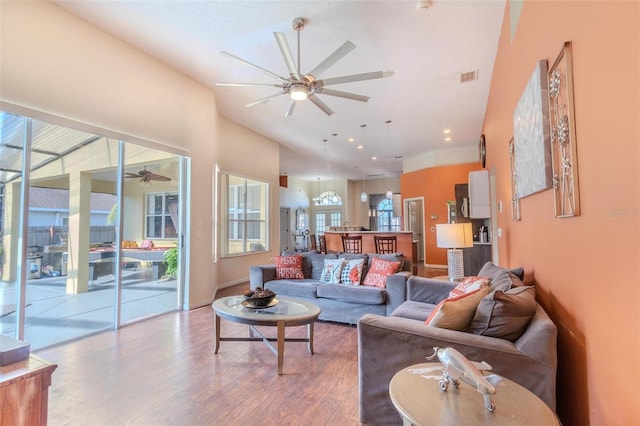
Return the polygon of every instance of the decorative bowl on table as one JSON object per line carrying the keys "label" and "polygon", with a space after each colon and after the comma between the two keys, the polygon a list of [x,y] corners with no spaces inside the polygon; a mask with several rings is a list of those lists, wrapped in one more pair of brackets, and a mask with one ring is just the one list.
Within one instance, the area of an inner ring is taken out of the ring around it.
{"label": "decorative bowl on table", "polygon": [[245,306],[250,307],[268,307],[274,300],[276,293],[270,290],[259,287],[254,290],[248,290],[244,292],[243,297],[244,295]]}

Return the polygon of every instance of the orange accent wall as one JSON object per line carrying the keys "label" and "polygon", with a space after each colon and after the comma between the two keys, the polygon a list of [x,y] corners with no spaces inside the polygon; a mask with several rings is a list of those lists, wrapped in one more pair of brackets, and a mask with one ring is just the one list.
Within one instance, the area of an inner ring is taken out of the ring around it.
{"label": "orange accent wall", "polygon": [[[400,186],[403,199],[420,197],[424,197],[425,233],[425,263],[432,265],[447,265],[447,258],[446,249],[436,247],[436,233],[431,231],[431,227],[435,227],[436,223],[447,223],[447,212],[446,201],[455,199],[455,184],[468,183],[468,175],[470,171],[480,170],[479,164],[460,164],[462,165],[443,166],[424,169],[400,175]],[[438,219],[430,220],[431,214],[437,214]]]}
{"label": "orange accent wall", "polygon": [[[499,258],[503,266],[523,266],[534,273],[538,298],[558,326],[558,413],[563,425],[640,425],[639,385],[640,381],[640,239],[640,84],[640,1],[524,1],[513,43],[510,38],[508,1],[506,7],[483,129],[487,142],[487,167],[496,171],[496,197],[505,207],[497,219],[502,232],[499,242]],[[516,105],[537,61],[545,58],[552,64],[565,41],[573,42],[574,93],[581,217],[555,219],[553,193],[549,190],[521,200],[521,222],[512,222],[510,211],[510,179],[508,143],[513,134],[512,117]]]}

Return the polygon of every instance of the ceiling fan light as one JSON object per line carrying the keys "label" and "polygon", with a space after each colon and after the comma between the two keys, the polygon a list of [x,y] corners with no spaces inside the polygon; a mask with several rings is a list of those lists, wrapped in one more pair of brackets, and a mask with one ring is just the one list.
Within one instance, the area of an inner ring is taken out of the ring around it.
{"label": "ceiling fan light", "polygon": [[303,101],[307,99],[309,94],[309,93],[308,89],[304,86],[296,86],[291,89],[290,94],[290,98],[295,101]]}

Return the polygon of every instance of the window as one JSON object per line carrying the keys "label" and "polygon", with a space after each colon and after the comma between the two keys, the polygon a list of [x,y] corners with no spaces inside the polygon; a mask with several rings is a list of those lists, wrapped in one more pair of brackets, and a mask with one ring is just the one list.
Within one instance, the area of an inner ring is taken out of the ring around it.
{"label": "window", "polygon": [[314,198],[313,199],[314,206],[341,206],[342,202],[340,196],[335,192],[331,191],[327,191]]}
{"label": "window", "polygon": [[146,238],[150,239],[169,238],[177,238],[177,230],[175,224],[178,223],[178,192],[163,192],[161,193],[147,193],[146,198]]}
{"label": "window", "polygon": [[341,226],[341,211],[325,211],[321,212],[315,212],[315,232],[318,236],[322,234],[331,226]]}
{"label": "window", "polygon": [[393,217],[393,201],[386,199],[384,199],[379,202],[377,206],[378,216],[378,231],[400,231],[400,217]]}
{"label": "window", "polygon": [[269,184],[264,182],[228,174],[222,174],[223,195],[222,206],[224,217],[222,230],[226,233],[221,240],[223,245],[222,250],[224,256],[243,254],[268,250],[268,210]]}

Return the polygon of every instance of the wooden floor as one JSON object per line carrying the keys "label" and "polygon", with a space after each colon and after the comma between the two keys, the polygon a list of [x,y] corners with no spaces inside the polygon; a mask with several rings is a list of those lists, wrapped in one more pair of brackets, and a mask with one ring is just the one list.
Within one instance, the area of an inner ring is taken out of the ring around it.
{"label": "wooden floor", "polygon": [[[315,325],[314,354],[309,354],[305,343],[290,342],[285,345],[284,374],[278,377],[276,356],[261,342],[221,342],[219,354],[213,354],[213,312],[210,306],[186,312],[173,312],[135,324],[37,352],[41,357],[59,365],[54,373],[49,396],[49,425],[359,425],[356,326],[324,322]],[[247,326],[222,320],[223,336],[247,336]],[[241,293],[247,284],[220,290],[217,297]],[[287,328],[287,337],[304,337],[305,326]],[[429,271],[419,270],[419,275],[442,275],[443,270]],[[261,328],[268,336],[275,336],[273,327]]]}

